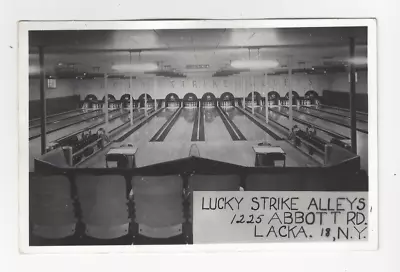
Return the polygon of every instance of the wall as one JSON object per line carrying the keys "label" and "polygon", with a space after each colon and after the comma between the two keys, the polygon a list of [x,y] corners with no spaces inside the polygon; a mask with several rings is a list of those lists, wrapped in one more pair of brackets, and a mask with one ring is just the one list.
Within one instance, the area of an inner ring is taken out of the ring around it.
{"label": "wall", "polygon": [[[46,98],[46,104],[47,114],[49,115],[67,111],[75,109],[79,107],[79,96],[77,96],[72,86],[71,80],[56,80],[56,89],[47,89],[47,81],[45,86]],[[39,118],[41,113],[40,106],[40,79],[29,79],[29,119]]]}
{"label": "wall", "polygon": [[[332,82],[331,86],[328,90],[344,92],[349,92],[349,81],[348,74],[346,73],[339,73],[341,74],[336,74],[332,78]],[[369,93],[368,92],[368,72],[364,71],[357,73],[356,93],[365,94]]]}
{"label": "wall", "polygon": [[[252,86],[250,78],[245,78],[245,90],[243,91],[239,77],[223,77],[219,78],[187,78],[183,79],[157,78],[156,82],[151,79],[133,79],[132,83],[134,98],[137,99],[141,93],[147,92],[154,98],[154,85],[157,91],[156,99],[164,98],[168,93],[172,92],[177,94],[181,99],[187,92],[193,92],[200,98],[205,92],[212,92],[218,97],[224,92],[231,92],[238,97],[242,97],[252,91]],[[318,94],[322,96],[323,90],[329,90],[343,92],[349,92],[348,76],[346,72],[332,76],[296,74],[292,76],[292,89],[297,92],[302,96],[309,90],[315,90]],[[53,98],[80,95],[80,99],[83,100],[87,94],[95,94],[100,100],[104,95],[104,78],[89,80],[57,80],[57,89],[46,89],[46,96],[48,99]],[[276,91],[283,97],[288,91],[288,82],[287,75],[270,75],[266,78],[262,76],[256,77],[256,90],[264,96],[270,91]],[[129,83],[129,79],[108,79],[108,91],[118,99],[125,93],[130,93]],[[40,100],[39,79],[30,79],[29,86],[29,100]],[[356,92],[366,94],[368,90],[367,85],[367,72],[359,72]]]}
{"label": "wall", "polygon": [[[46,98],[53,98],[71,96],[76,94],[73,89],[72,81],[70,80],[58,79],[56,81],[56,88],[54,89],[48,89],[47,86],[47,81],[45,82],[45,86]],[[30,101],[35,100],[40,100],[40,80],[38,79],[29,79],[29,99]]]}
{"label": "wall", "polygon": [[[244,92],[241,86],[241,81],[239,77],[219,77],[215,78],[187,78],[183,79],[179,78],[159,78],[155,81],[149,78],[137,79],[132,79],[133,97],[136,99],[145,92],[158,99],[164,99],[168,93],[176,93],[181,99],[186,93],[193,92],[200,98],[205,92],[212,92],[218,97],[225,92],[232,92],[235,97],[242,97],[252,91],[252,84],[250,78],[246,78],[243,86],[245,87]],[[309,90],[314,90],[321,95],[324,89],[329,89],[331,84],[332,79],[328,76],[314,75],[292,75],[292,89],[299,93],[300,96],[304,96],[305,92]],[[255,77],[255,82],[256,90],[264,96],[270,91],[277,91],[282,97],[288,92],[287,81],[287,76],[281,75],[271,76],[266,77],[261,76]],[[105,86],[104,79],[96,79],[92,80],[71,80],[71,85],[74,92],[80,95],[82,101],[88,94],[95,94],[100,100],[104,96]],[[130,93],[129,84],[129,79],[108,79],[107,84],[109,93],[114,95],[118,100],[124,93]],[[154,87],[156,90],[156,96],[154,93]]]}
{"label": "wall", "polygon": [[[342,73],[338,74],[335,74],[335,76],[332,76],[332,82],[330,88],[323,91],[323,103],[328,105],[340,107],[345,108],[349,108],[350,104],[350,98],[349,93],[350,87],[348,75],[347,73]],[[366,112],[368,112],[368,77],[367,79],[368,72],[365,71],[357,73],[356,92],[356,110]]]}

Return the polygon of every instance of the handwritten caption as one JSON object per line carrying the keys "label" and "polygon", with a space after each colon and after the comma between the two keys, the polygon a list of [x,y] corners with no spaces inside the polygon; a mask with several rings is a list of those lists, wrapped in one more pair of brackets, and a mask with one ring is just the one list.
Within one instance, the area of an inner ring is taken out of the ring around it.
{"label": "handwritten caption", "polygon": [[236,192],[194,192],[193,207],[193,235],[194,243],[224,243],[241,242],[250,243],[254,242],[303,241],[359,241],[368,239],[368,211],[367,192],[252,192],[248,191]]}

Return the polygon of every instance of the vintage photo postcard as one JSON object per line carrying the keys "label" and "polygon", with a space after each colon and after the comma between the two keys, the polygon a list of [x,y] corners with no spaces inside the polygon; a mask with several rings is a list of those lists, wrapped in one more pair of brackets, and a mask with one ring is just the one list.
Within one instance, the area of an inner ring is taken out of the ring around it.
{"label": "vintage photo postcard", "polygon": [[377,74],[376,21],[361,19],[311,20],[207,20],[76,22],[19,22],[20,194],[20,248],[22,253],[101,252],[183,252],[196,250],[367,249],[377,249],[377,189]]}

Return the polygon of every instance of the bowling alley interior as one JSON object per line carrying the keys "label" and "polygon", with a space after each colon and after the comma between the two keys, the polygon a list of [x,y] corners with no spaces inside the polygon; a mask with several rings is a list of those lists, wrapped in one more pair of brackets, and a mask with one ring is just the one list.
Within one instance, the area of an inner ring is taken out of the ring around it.
{"label": "bowling alley interior", "polygon": [[148,245],[193,244],[193,192],[198,191],[368,191],[368,60],[367,27],[308,27],[302,28],[150,29],[116,30],[45,30],[29,32],[29,233],[31,246],[67,245]]}

